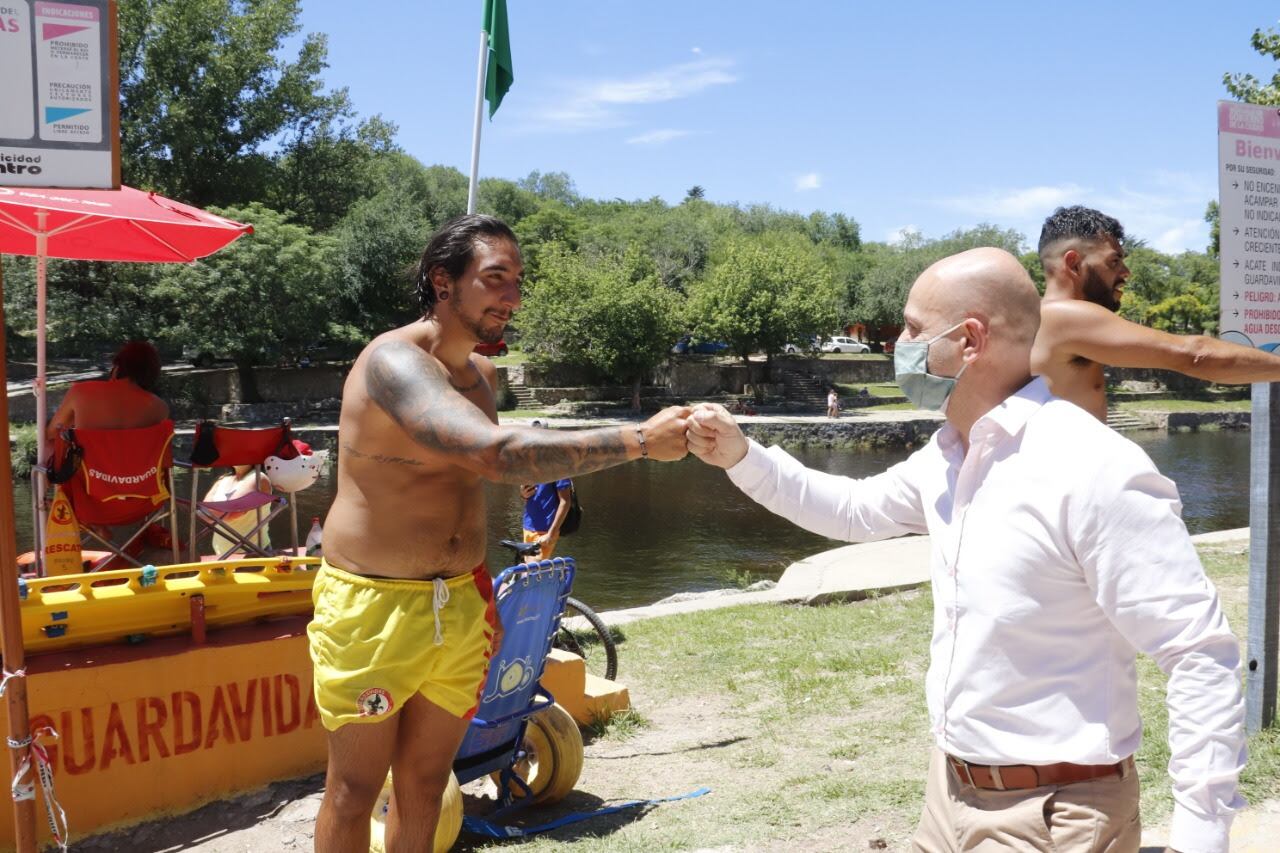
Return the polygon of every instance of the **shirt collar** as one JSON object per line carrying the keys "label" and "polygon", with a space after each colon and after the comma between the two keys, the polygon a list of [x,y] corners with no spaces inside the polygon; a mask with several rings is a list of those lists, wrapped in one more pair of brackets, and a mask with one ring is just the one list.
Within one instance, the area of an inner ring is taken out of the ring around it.
{"label": "shirt collar", "polygon": [[[1017,435],[1031,418],[1052,396],[1043,377],[1034,377],[1031,381],[985,414],[975,422],[970,432],[970,445],[994,428],[998,428],[1008,436]],[[939,445],[944,452],[960,453],[959,433],[948,422],[938,434]]]}

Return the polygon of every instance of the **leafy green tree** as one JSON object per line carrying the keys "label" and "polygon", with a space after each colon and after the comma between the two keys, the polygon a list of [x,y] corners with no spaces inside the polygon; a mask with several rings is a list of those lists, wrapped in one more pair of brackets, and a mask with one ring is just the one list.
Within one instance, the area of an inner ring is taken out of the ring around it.
{"label": "leafy green tree", "polygon": [[172,305],[174,322],[164,336],[173,345],[192,347],[233,359],[240,367],[271,363],[301,354],[307,345],[330,337],[340,301],[334,270],[334,242],[331,237],[315,234],[304,226],[289,223],[283,214],[256,203],[244,207],[217,210],[218,215],[253,224],[255,231],[210,257],[189,265],[164,265],[152,297]]}
{"label": "leafy green tree", "polygon": [[1204,221],[1210,225],[1210,242],[1206,251],[1209,256],[1216,259],[1220,254],[1220,210],[1218,200],[1208,202],[1204,216]]}
{"label": "leafy green tree", "polygon": [[513,229],[520,243],[527,278],[532,279],[539,277],[541,253],[545,247],[554,246],[572,251],[577,251],[583,225],[580,217],[560,202],[549,202],[515,225]]}
{"label": "leafy green tree", "polygon": [[493,178],[479,180],[477,206],[478,212],[493,215],[504,221],[509,226],[514,226],[526,217],[531,215],[539,208],[540,199],[532,192],[511,181]]}
{"label": "leafy green tree", "polygon": [[370,198],[357,202],[334,231],[334,259],[337,282],[345,307],[342,314],[366,339],[412,319],[418,311],[413,289],[415,267],[425,247],[431,227],[422,208],[406,189],[388,188]]}
{"label": "leafy green tree", "polygon": [[197,206],[234,203],[263,198],[273,176],[274,160],[265,147],[273,141],[296,132],[315,115],[331,116],[346,104],[343,93],[323,93],[320,75],[326,65],[326,42],[323,35],[306,35],[292,60],[282,58],[285,41],[298,32],[299,0],[120,0],[119,21],[122,169],[128,182],[167,193]]}
{"label": "leafy green tree", "polygon": [[532,193],[544,201],[557,202],[566,206],[572,206],[581,200],[574,183],[570,176],[564,172],[551,172],[543,173],[536,170],[517,183],[520,188]]}
{"label": "leafy green tree", "polygon": [[685,199],[686,202],[693,201],[700,201],[705,199],[705,189],[700,185],[694,185],[687,191]]}
{"label": "leafy green tree", "polygon": [[355,126],[341,118],[347,113],[345,93],[337,93],[343,108],[330,115],[313,119],[287,147],[283,156],[277,162],[277,169],[264,201],[274,209],[291,212],[294,220],[318,231],[328,231],[338,223],[358,200],[374,195],[387,186],[375,164],[378,159],[399,150],[394,141],[396,126],[376,116]]}
{"label": "leafy green tree", "polygon": [[813,245],[793,234],[731,239],[706,279],[691,290],[688,315],[697,338],[726,341],[734,353],[746,363],[752,352],[763,351],[768,361],[789,342],[808,339],[835,327],[843,295],[832,272]]}
{"label": "leafy green tree", "polygon": [[589,259],[559,244],[543,245],[538,276],[529,281],[519,322],[523,344],[534,356],[545,360],[589,367],[600,375],[632,385],[632,407],[639,410],[641,382],[667,358],[669,347],[679,333],[682,297],[660,284],[650,263],[637,250]]}
{"label": "leafy green tree", "polygon": [[920,235],[914,235],[888,250],[860,283],[856,301],[856,312],[852,318],[873,327],[900,325],[907,296],[911,286],[923,271],[937,261],[952,254],[978,247],[998,247],[1017,255],[1022,253],[1023,237],[1017,231],[1000,229],[994,225],[984,224],[972,229],[957,231],[935,240],[927,240]]}
{"label": "leafy green tree", "polygon": [[1182,334],[1215,334],[1218,327],[1219,295],[1219,272],[1217,263],[1204,253],[1187,252],[1173,257],[1144,246],[1136,246],[1128,252],[1126,263],[1131,270],[1121,307],[1121,315],[1127,319],[1165,331]]}
{"label": "leafy green tree", "polygon": [[[1280,105],[1280,71],[1276,71],[1269,83],[1261,82],[1251,74],[1241,74],[1225,73],[1223,79],[1224,85],[1232,96],[1243,102],[1267,105]],[[1261,55],[1280,61],[1280,33],[1273,29],[1264,30],[1258,29],[1252,34],[1251,42],[1253,49]]]}

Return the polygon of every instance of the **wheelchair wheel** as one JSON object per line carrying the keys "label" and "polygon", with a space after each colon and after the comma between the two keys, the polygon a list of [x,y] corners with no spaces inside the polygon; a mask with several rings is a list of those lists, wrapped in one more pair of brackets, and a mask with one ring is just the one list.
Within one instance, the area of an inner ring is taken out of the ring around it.
{"label": "wheelchair wheel", "polygon": [[[562,617],[562,622],[553,640],[553,646],[583,658],[588,672],[611,681],[617,678],[617,649],[611,630],[591,608],[569,595]],[[579,616],[587,622],[589,627],[575,630],[566,626],[563,621]]]}
{"label": "wheelchair wheel", "polygon": [[[581,774],[584,755],[583,742],[576,723],[568,712],[556,703],[530,718],[521,748],[526,754],[512,770],[528,784],[534,803],[554,803],[564,798],[573,790]],[[511,783],[510,791],[517,799],[524,794],[517,784]],[[501,785],[500,772],[494,772],[491,777],[497,785]]]}
{"label": "wheelchair wheel", "polygon": [[[434,842],[433,853],[446,853],[452,848],[460,833],[463,815],[462,794],[456,777],[451,772],[449,781],[443,796]],[[385,838],[386,818],[392,794],[392,775],[388,773],[384,786],[375,805],[371,820],[370,853],[385,853]]]}

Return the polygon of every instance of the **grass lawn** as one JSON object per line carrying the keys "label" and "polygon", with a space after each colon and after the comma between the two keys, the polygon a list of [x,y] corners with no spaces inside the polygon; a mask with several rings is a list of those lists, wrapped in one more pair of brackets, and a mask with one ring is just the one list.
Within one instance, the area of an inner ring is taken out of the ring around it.
{"label": "grass lawn", "polygon": [[1183,412],[1206,411],[1251,411],[1251,399],[1238,400],[1159,399],[1142,401],[1124,401],[1113,404],[1122,411],[1176,411]]}
{"label": "grass lawn", "polygon": [[[758,851],[904,849],[919,816],[930,744],[923,688],[932,611],[930,594],[924,589],[823,607],[755,605],[628,624],[620,652],[622,677],[629,686],[636,714],[620,725],[605,727],[588,745],[583,775],[575,792],[562,806],[527,816],[532,824],[620,800],[671,796],[706,784],[714,791],[701,799],[624,812],[563,828],[520,845],[523,851],[669,851],[698,849]],[[1139,695],[1146,732],[1138,758],[1143,790],[1143,820],[1147,826],[1166,822],[1171,811],[1166,748],[1165,678],[1150,660],[1141,659]],[[1247,559],[1238,548],[1201,551],[1238,635],[1246,626]],[[1280,730],[1253,737],[1243,787],[1252,803],[1280,796]],[[509,846],[464,835],[457,850],[499,850]]]}
{"label": "grass lawn", "polygon": [[864,391],[870,396],[879,398],[886,397],[899,397],[903,396],[901,389],[896,383],[890,382],[883,383],[857,384],[836,384],[837,392],[843,397],[853,397],[861,395]]}
{"label": "grass lawn", "polygon": [[519,349],[509,347],[507,356],[494,356],[490,358],[496,366],[507,366],[523,364],[529,361],[528,355]]}

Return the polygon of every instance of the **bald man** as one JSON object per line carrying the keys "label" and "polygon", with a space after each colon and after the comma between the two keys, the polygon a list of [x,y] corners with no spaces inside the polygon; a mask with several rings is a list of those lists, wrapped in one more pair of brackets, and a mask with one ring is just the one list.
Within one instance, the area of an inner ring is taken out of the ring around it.
{"label": "bald man", "polygon": [[1132,761],[1141,739],[1135,672],[1136,651],[1151,655],[1168,675],[1169,767],[1175,802],[1170,841],[1177,851],[1225,851],[1245,750],[1238,647],[1182,522],[1177,492],[1139,448],[1082,409],[1052,396],[1043,379],[1031,377],[1030,356],[1039,321],[1038,293],[1016,259],[999,249],[977,249],[939,261],[914,282],[905,309],[905,327],[894,352],[898,383],[917,405],[945,412],[946,422],[923,449],[883,473],[859,481],[808,469],[780,449],[749,442],[724,408],[705,404],[695,410],[688,427],[689,449],[706,462],[725,468],[734,484],[760,504],[811,531],[843,541],[871,541],[912,533],[930,535],[934,621],[926,693],[934,743],[922,816],[912,844],[916,851],[1001,850],[1138,851],[1140,835],[1138,782]]}
{"label": "bald man", "polygon": [[1117,220],[1090,207],[1060,207],[1044,221],[1038,249],[1047,285],[1041,310],[1041,327],[1032,355],[1032,372],[1045,377],[1051,393],[1081,406],[1105,422],[1107,410],[1104,369],[1108,366],[1172,370],[1212,382],[1230,384],[1280,381],[1280,356],[1203,335],[1174,335],[1131,322],[1116,314],[1130,272],[1125,263],[1125,231]]}

